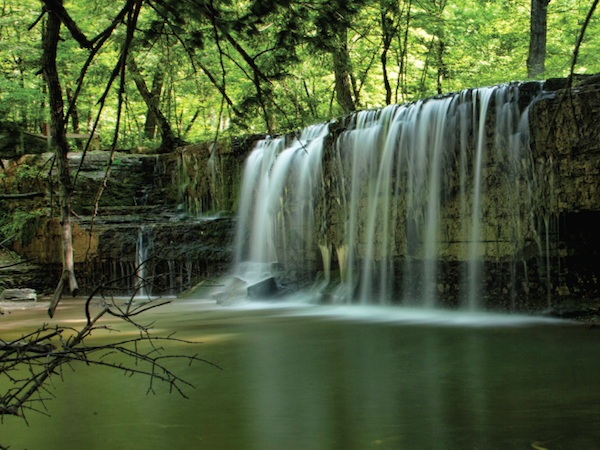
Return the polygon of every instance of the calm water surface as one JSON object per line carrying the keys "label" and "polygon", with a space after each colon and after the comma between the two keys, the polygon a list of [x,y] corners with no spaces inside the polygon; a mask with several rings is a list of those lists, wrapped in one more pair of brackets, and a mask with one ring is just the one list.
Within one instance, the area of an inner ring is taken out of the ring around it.
{"label": "calm water surface", "polygon": [[[170,366],[197,387],[186,391],[188,401],[160,386],[154,395],[147,395],[148,381],[140,376],[126,377],[112,370],[78,365],[64,373],[64,382],[54,378],[53,399],[47,403],[50,418],[30,412],[29,427],[20,419],[6,418],[0,428],[0,443],[14,450],[91,449],[174,449],[257,450],[382,449],[499,450],[543,448],[549,450],[600,450],[600,330],[572,324],[502,316],[428,312],[390,308],[265,307],[221,308],[211,302],[178,301],[148,316],[146,322],[156,320],[156,333],[178,332],[178,337],[204,343],[168,346],[167,353],[196,354],[221,366],[223,371],[199,362],[189,367],[181,360]],[[46,320],[45,311],[16,311],[0,318],[1,338],[13,337]],[[70,301],[58,311],[58,322],[80,325],[82,318],[80,301]],[[135,332],[120,324],[121,337]],[[120,337],[99,334],[96,339],[104,341]]]}

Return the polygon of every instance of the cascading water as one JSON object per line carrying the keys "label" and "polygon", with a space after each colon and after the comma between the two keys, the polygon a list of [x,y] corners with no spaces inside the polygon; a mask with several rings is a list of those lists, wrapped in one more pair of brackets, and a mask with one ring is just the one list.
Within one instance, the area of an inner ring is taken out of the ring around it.
{"label": "cascading water", "polygon": [[[527,108],[520,107],[518,85],[512,84],[470,90],[405,105],[393,105],[380,110],[362,111],[340,122],[309,127],[289,142],[282,138],[260,141],[246,162],[240,205],[236,243],[236,264],[238,275],[246,281],[257,281],[274,273],[303,285],[311,268],[322,270],[326,281],[337,279],[337,288],[328,287],[330,301],[372,303],[400,302],[428,307],[438,306],[450,291],[458,291],[453,304],[476,310],[485,294],[485,262],[518,264],[524,247],[537,236],[531,213],[532,163],[528,145]],[[457,289],[452,289],[447,280],[453,270],[460,281]],[[516,269],[512,267],[507,285],[514,284]],[[320,253],[323,262],[315,262]]]}
{"label": "cascading water", "polygon": [[147,298],[152,295],[151,289],[147,289],[147,286],[152,287],[146,280],[147,270],[146,266],[149,256],[153,249],[152,228],[141,226],[138,231],[138,239],[136,243],[136,259],[135,263],[136,271],[136,275],[135,298]]}
{"label": "cascading water", "polygon": [[[261,140],[246,161],[238,217],[238,228],[236,238],[236,254],[235,258],[237,275],[249,283],[259,281],[269,276],[275,263],[279,263],[290,268],[293,263],[301,264],[309,260],[305,252],[310,252],[315,242],[313,230],[314,218],[313,200],[315,188],[320,184],[322,143],[328,132],[328,124],[320,124],[304,129],[300,136],[294,136],[289,143],[283,138]],[[294,260],[289,259],[289,244],[294,246]],[[285,238],[294,235],[293,243]]]}

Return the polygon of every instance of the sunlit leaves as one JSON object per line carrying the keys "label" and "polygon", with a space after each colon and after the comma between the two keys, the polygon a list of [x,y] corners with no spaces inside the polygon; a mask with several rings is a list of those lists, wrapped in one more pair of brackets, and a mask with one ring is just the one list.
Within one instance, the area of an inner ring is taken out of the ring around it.
{"label": "sunlit leaves", "polygon": [[[213,138],[218,126],[220,133],[266,132],[265,115],[279,132],[343,114],[335,99],[332,51],[340,45],[344,33],[350,59],[352,83],[359,108],[381,107],[387,102],[381,53],[387,48],[385,69],[393,101],[411,101],[420,97],[482,85],[525,79],[529,31],[529,0],[359,0],[317,0],[306,2],[287,0],[210,1],[198,0],[144,0],[132,49],[144,78],[149,85],[157,71],[164,71],[165,79],[160,105],[176,133],[189,140]],[[42,11],[38,0],[10,0],[0,15],[0,112],[2,120],[19,121],[34,132],[47,118],[43,80],[39,75],[42,23],[27,31]],[[549,4],[546,77],[566,76],[570,66],[573,48],[589,5],[579,0],[554,0]],[[82,128],[87,128],[95,115],[106,81],[116,66],[124,39],[124,27],[120,25],[103,47],[88,70],[78,104]],[[106,28],[125,4],[125,0],[67,0],[64,6],[89,40]],[[148,110],[131,79],[126,80],[126,106],[120,144],[126,148],[149,144],[140,138]],[[74,87],[88,54],[63,28],[58,60],[63,87]],[[600,20],[594,17],[585,35],[576,72],[600,72]],[[100,124],[102,134],[110,134],[115,124],[116,100],[111,96]]]}

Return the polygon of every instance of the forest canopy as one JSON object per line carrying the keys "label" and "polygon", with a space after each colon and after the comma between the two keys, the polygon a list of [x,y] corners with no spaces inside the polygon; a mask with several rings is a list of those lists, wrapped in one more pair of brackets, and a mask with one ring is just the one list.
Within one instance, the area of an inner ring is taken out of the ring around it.
{"label": "forest canopy", "polygon": [[[86,133],[92,129],[104,100],[96,130],[106,146],[112,141],[119,110],[118,90],[123,90],[117,148],[156,147],[170,130],[172,143],[212,139],[218,134],[283,132],[361,109],[380,107],[467,88],[528,79],[531,4],[528,0],[361,0],[357,1],[333,0],[288,1],[280,0],[228,1],[176,0],[75,0],[63,1],[3,0],[0,13],[0,121],[5,128],[11,124],[31,133],[41,133],[43,124],[50,122],[47,84],[41,73],[44,35],[50,10],[60,11],[61,27],[56,59],[65,106],[69,108],[69,132]],[[538,78],[564,77],[569,74],[574,47],[591,4],[580,0],[543,0],[548,9],[544,72]],[[600,25],[595,17],[589,24],[578,57],[576,73],[600,72]],[[120,84],[120,62],[126,69]]]}

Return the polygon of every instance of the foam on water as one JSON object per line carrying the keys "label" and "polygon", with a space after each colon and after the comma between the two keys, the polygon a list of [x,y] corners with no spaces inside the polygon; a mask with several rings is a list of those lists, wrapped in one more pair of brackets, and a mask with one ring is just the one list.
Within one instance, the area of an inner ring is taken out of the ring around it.
{"label": "foam on water", "polygon": [[560,319],[538,316],[484,312],[418,308],[398,306],[354,305],[336,305],[334,306],[316,306],[295,311],[290,315],[309,317],[326,317],[338,320],[346,320],[366,322],[425,325],[434,325],[468,327],[507,327],[526,326],[546,324],[565,325],[573,322]]}
{"label": "foam on water", "polygon": [[561,319],[536,315],[514,314],[509,314],[481,311],[410,307],[399,305],[356,304],[326,305],[318,304],[318,298],[308,293],[295,293],[277,301],[252,301],[242,300],[226,307],[216,306],[220,309],[236,311],[252,311],[263,310],[272,316],[325,318],[329,320],[338,320],[405,325],[422,325],[468,327],[522,327],[540,325],[570,325],[578,322]]}

